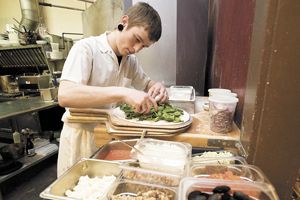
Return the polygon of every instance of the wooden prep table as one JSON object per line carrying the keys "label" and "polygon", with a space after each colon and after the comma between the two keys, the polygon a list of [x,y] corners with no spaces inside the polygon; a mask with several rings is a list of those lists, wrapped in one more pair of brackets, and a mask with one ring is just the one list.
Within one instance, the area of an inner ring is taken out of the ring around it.
{"label": "wooden prep table", "polygon": [[[187,130],[182,133],[171,136],[160,136],[150,137],[154,138],[173,141],[177,141],[190,143],[194,147],[216,147],[239,148],[240,146],[240,131],[234,123],[233,131],[228,133],[224,134],[217,133],[210,131],[209,124],[209,112],[203,110],[203,104],[207,101],[208,97],[196,97],[195,106],[195,114],[191,114],[193,121],[191,126]],[[102,116],[98,116],[91,114],[85,113],[81,116],[70,116],[69,120],[73,122],[86,123],[99,123],[95,129],[95,138],[97,146],[99,147],[115,138],[122,139],[137,138],[132,136],[116,136],[108,133],[107,129],[105,124],[106,118]]]}

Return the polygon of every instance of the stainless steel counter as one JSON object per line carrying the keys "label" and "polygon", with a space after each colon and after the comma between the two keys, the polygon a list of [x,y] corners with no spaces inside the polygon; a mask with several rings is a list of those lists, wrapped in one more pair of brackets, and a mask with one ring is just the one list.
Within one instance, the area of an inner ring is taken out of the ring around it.
{"label": "stainless steel counter", "polygon": [[14,117],[14,116],[45,109],[57,106],[58,104],[57,102],[49,101],[43,101],[40,96],[36,97],[32,97],[21,99],[14,99],[10,101],[2,102],[0,104],[0,120],[3,119]]}

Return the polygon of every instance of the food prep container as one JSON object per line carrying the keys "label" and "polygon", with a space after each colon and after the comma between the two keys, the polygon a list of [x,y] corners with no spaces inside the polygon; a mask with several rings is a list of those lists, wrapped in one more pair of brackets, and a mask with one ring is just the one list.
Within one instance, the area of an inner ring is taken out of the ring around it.
{"label": "food prep container", "polygon": [[151,184],[155,184],[167,187],[178,187],[182,176],[174,174],[163,172],[147,169],[140,168],[139,163],[135,162],[137,163],[127,163],[123,165],[120,166],[122,170],[122,174],[121,178],[125,180],[130,180],[145,183]]}
{"label": "food prep container", "polygon": [[195,89],[191,86],[171,86],[169,90],[169,100],[170,104],[174,105],[175,107],[180,108],[191,114],[195,113]]}
{"label": "food prep container", "polygon": [[190,176],[200,178],[228,180],[233,180],[251,182],[270,183],[266,176],[263,173],[260,169],[255,166],[251,165],[237,165],[205,164],[195,164],[191,166],[190,172]]}
{"label": "food prep container", "polygon": [[211,88],[209,89],[208,90],[209,96],[212,96],[216,94],[227,94],[231,93],[231,90],[222,88]]}
{"label": "food prep container", "polygon": [[[96,159],[109,160],[113,160],[121,162],[135,162],[136,160],[131,157],[130,153],[132,149],[128,146],[124,144],[120,141],[116,140],[117,141],[111,141],[98,150],[92,157],[92,158]],[[122,140],[122,141],[127,143],[128,145],[133,146],[137,143],[138,139],[130,139],[126,140]]]}
{"label": "food prep container", "polygon": [[202,158],[199,156],[193,156],[192,159],[191,164],[235,164],[246,165],[247,163],[245,159],[243,157],[239,156],[221,157],[206,157]]}
{"label": "food prep container", "polygon": [[185,177],[187,178],[182,179],[180,183],[178,194],[178,199],[182,200],[189,199],[189,195],[193,192],[198,191],[198,195],[201,191],[201,194],[206,193],[204,194],[212,195],[214,189],[218,186],[225,187],[223,186],[227,186],[231,189],[228,193],[231,197],[238,192],[241,192],[246,195],[252,200],[279,200],[278,196],[274,188],[271,184],[265,183],[248,182],[236,181],[221,180],[211,179],[202,179],[190,177]]}
{"label": "food prep container", "polygon": [[206,163],[211,164],[247,164],[246,160],[243,157],[239,156],[238,156],[237,152],[236,152],[229,150],[221,150],[217,151],[205,151],[201,153],[197,153],[192,155],[192,164],[198,163],[201,164],[201,163],[204,164]]}
{"label": "food prep container", "polygon": [[[116,184],[121,174],[121,170],[118,163],[110,161],[99,160],[91,159],[83,159],[77,163],[55,181],[43,191],[40,195],[43,199],[68,200],[73,199],[66,196],[65,193],[68,190],[72,189],[76,186],[78,182],[80,177],[88,175],[90,178],[94,177],[98,177],[109,176],[113,175],[117,177]],[[115,186],[116,185],[111,185],[111,191]]]}
{"label": "food prep container", "polygon": [[189,164],[191,157],[191,153],[192,149],[191,145],[187,143],[167,141],[160,140],[147,138],[139,141],[135,146],[140,151],[133,151],[132,157],[139,161],[141,167],[144,168],[154,170],[171,173],[182,175],[186,174],[189,168]]}
{"label": "food prep container", "polygon": [[209,102],[209,106],[210,126],[210,130],[217,133],[227,133],[233,130],[233,119],[236,107],[238,100],[238,98],[227,96],[211,96],[208,98]]}
{"label": "food prep container", "polygon": [[[147,184],[137,183],[133,181],[121,181],[117,186],[110,199],[114,200],[117,199],[119,200],[122,199],[126,200],[128,196],[134,197],[141,196],[158,196],[156,195],[164,196],[160,199],[169,200],[173,200],[177,199],[177,194],[175,190],[167,187],[164,187],[152,184]],[[123,196],[123,198],[120,197]]]}

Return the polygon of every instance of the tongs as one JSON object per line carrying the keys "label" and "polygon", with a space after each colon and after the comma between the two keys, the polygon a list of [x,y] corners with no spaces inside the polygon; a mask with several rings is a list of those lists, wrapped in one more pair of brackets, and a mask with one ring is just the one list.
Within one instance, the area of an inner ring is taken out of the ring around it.
{"label": "tongs", "polygon": [[136,148],[137,147],[132,146],[125,142],[119,139],[115,139],[118,141],[124,144],[133,149],[139,153],[143,155],[144,155],[143,152]]}
{"label": "tongs", "polygon": [[[133,146],[130,145],[122,140],[118,139],[116,140],[124,144],[133,149],[142,155],[144,155],[144,153],[137,148]],[[144,129],[141,135],[140,140],[143,139],[146,134],[147,131],[145,130]]]}

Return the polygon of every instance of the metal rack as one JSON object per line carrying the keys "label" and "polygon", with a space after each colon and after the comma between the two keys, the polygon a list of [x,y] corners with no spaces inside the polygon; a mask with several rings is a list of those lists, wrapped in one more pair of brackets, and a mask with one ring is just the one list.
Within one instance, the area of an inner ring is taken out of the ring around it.
{"label": "metal rack", "polygon": [[33,73],[33,72],[38,73],[42,72],[44,70],[49,70],[51,74],[51,72],[44,48],[42,45],[25,45],[27,46],[8,47],[4,47],[0,48],[0,67],[4,70],[8,68],[13,70],[13,69],[24,73],[27,71]]}

